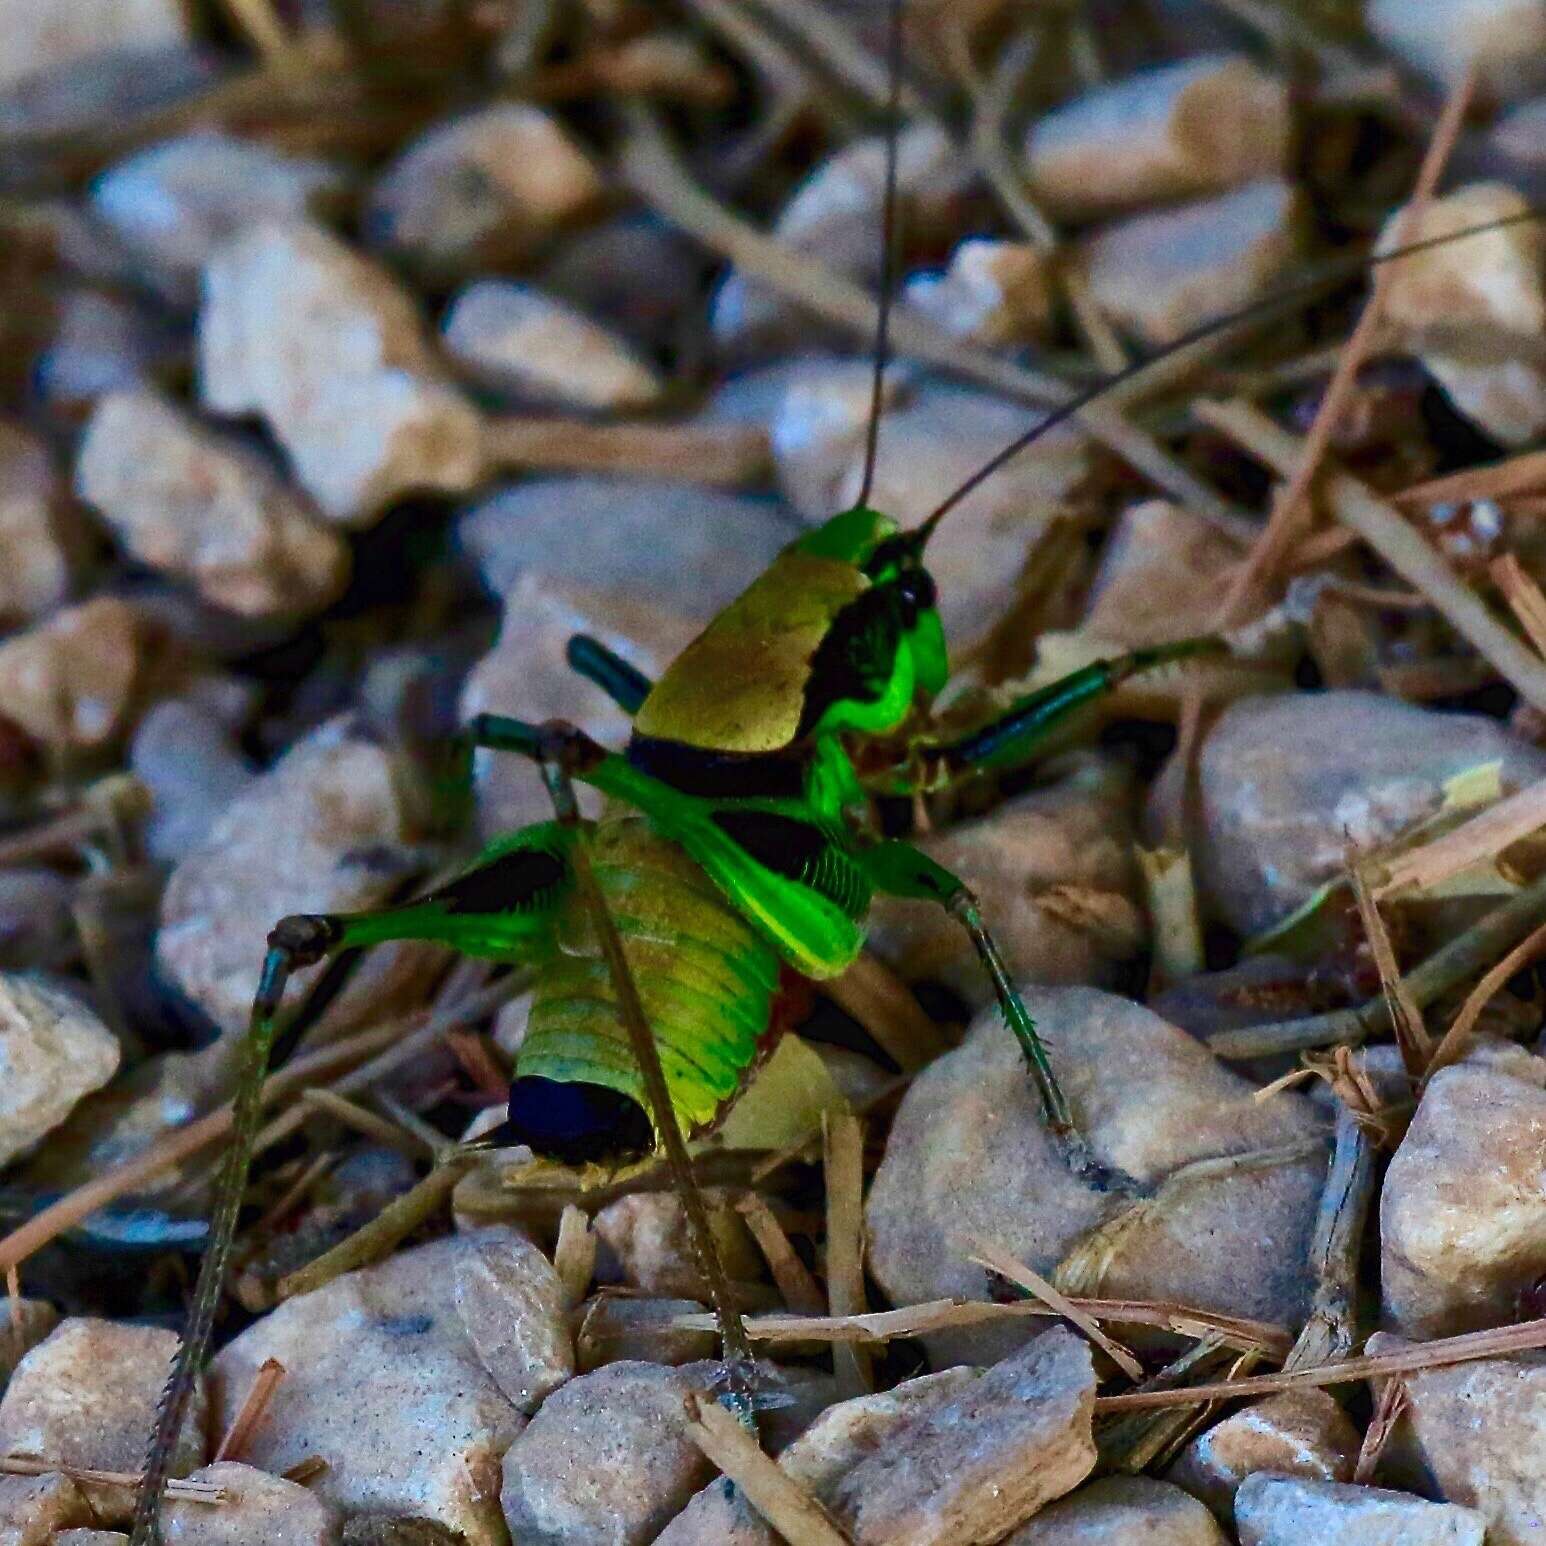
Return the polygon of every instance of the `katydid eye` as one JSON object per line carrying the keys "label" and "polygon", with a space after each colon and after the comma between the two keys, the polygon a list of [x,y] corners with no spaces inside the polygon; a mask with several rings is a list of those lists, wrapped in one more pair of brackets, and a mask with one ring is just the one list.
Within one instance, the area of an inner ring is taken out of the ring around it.
{"label": "katydid eye", "polygon": [[903,612],[907,625],[911,626],[921,612],[933,607],[937,600],[937,591],[931,576],[923,569],[912,569],[901,574],[895,583],[897,594],[902,604]]}

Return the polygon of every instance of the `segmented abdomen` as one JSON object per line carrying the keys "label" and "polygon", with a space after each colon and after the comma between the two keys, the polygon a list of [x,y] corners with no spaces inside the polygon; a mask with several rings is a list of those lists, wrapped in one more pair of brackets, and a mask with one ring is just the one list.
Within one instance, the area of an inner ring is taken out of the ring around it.
{"label": "segmented abdomen", "polygon": [[[636,814],[616,809],[605,814],[595,829],[591,858],[597,881],[614,918],[657,1047],[680,1125],[687,1134],[712,1124],[736,1094],[768,1034],[782,965],[774,951],[739,913],[727,904],[708,877],[682,850],[658,836]],[[517,1059],[516,1075],[605,1084],[648,1106],[628,1035],[619,1017],[612,980],[582,901],[570,894],[555,923],[556,949],[540,969],[526,1036]]]}

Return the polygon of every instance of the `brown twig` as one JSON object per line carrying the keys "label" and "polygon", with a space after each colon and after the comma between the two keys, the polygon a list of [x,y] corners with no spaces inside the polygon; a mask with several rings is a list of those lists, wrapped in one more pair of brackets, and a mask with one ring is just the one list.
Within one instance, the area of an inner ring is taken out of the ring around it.
{"label": "brown twig", "polygon": [[[137,1488],[141,1480],[140,1474],[76,1466],[65,1462],[18,1455],[0,1456],[0,1474],[23,1476],[41,1476],[56,1473],[64,1475],[76,1482],[94,1486]],[[166,1496],[173,1499],[212,1505],[224,1504],[229,1498],[225,1489],[213,1483],[173,1478],[166,1483]]]}
{"label": "brown twig", "polygon": [[1381,1383],[1372,1417],[1361,1444],[1352,1479],[1356,1484],[1367,1485],[1372,1482],[1384,1451],[1409,1403],[1409,1392],[1405,1380],[1394,1376]]}
{"label": "brown twig", "polygon": [[1135,1392],[1095,1399],[1097,1413],[1169,1406],[1203,1400],[1271,1394],[1288,1389],[1309,1387],[1316,1388],[1506,1356],[1546,1346],[1546,1319],[1537,1319],[1515,1325],[1435,1340],[1386,1354],[1362,1356],[1327,1365],[1294,1370],[1237,1381],[1158,1392]]}
{"label": "brown twig", "polygon": [[1430,505],[1490,499],[1497,500],[1538,492],[1546,488],[1546,449],[1524,452],[1485,466],[1470,468],[1409,486],[1389,496],[1397,503]]}
{"label": "brown twig", "polygon": [[[861,1315],[866,1309],[863,1275],[863,1128],[857,1117],[844,1113],[823,1116],[824,1166],[826,1189],[826,1269],[829,1308],[833,1316]],[[874,1389],[870,1361],[862,1347],[841,1343],[833,1349],[834,1376],[842,1396],[862,1395]]]}
{"label": "brown twig", "polygon": [[739,1422],[709,1396],[689,1393],[685,1402],[689,1436],[707,1458],[744,1493],[750,1503],[789,1546],[849,1546],[848,1540],[821,1504],[761,1450],[754,1439]]}
{"label": "brown twig", "polygon": [[[1338,520],[1358,533],[1403,579],[1427,596],[1442,615],[1532,705],[1546,712],[1546,662],[1501,625],[1477,596],[1459,578],[1439,552],[1397,510],[1350,473],[1326,469],[1324,487],[1326,498]],[[1246,403],[1203,403],[1197,404],[1193,412],[1285,476],[1291,474],[1303,453],[1303,441]]]}
{"label": "brown twig", "polygon": [[[1277,566],[1300,532],[1302,509],[1314,478],[1323,464],[1332,436],[1341,422],[1354,387],[1358,371],[1374,341],[1387,296],[1399,265],[1385,263],[1374,270],[1369,298],[1343,350],[1291,471],[1255,547],[1236,573],[1214,625],[1222,630],[1243,621],[1247,604],[1261,580]],[[1392,245],[1401,246],[1408,232],[1419,225],[1455,144],[1474,87],[1475,71],[1468,68],[1450,93],[1437,122],[1410,199],[1397,218]]]}
{"label": "brown twig", "polygon": [[1486,1006],[1511,978],[1546,948],[1546,924],[1543,924],[1512,949],[1483,976],[1464,1002],[1448,1030],[1433,1053],[1422,1076],[1424,1086],[1442,1069],[1459,1061],[1468,1050],[1475,1027]]}
{"label": "brown twig", "polygon": [[[1407,973],[1404,980],[1412,1001],[1422,1009],[1468,981],[1546,921],[1546,880],[1546,876],[1532,883]],[[1382,995],[1360,1006],[1297,1019],[1228,1031],[1207,1039],[1210,1050],[1226,1060],[1242,1060],[1338,1044],[1355,1045],[1389,1028],[1388,1008]]]}
{"label": "brown twig", "polygon": [[218,1462],[239,1459],[246,1450],[253,1434],[263,1418],[279,1384],[288,1371],[278,1359],[269,1358],[262,1363],[235,1418],[222,1439],[213,1458]]}
{"label": "brown twig", "polygon": [[771,472],[771,451],[766,430],[759,426],[730,423],[635,423],[601,424],[579,419],[531,417],[498,417],[485,422],[484,451],[488,466],[505,470],[553,470],[608,473],[691,481],[714,486],[740,487],[764,482]]}
{"label": "brown twig", "polygon": [[1489,566],[1490,576],[1539,654],[1546,658],[1546,596],[1537,582],[1523,569],[1515,553],[1507,552],[1494,559]]}
{"label": "brown twig", "polygon": [[1366,937],[1389,1010],[1394,1036],[1408,1074],[1417,1077],[1431,1055],[1433,1044],[1423,1020],[1421,1008],[1413,1001],[1409,990],[1401,975],[1389,934],[1358,864],[1356,854],[1349,845],[1348,872]]}
{"label": "brown twig", "polygon": [[762,1254],[788,1309],[799,1314],[820,1315],[826,1308],[826,1300],[814,1278],[797,1253],[782,1226],[764,1199],[758,1193],[749,1193],[738,1201],[737,1206]]}

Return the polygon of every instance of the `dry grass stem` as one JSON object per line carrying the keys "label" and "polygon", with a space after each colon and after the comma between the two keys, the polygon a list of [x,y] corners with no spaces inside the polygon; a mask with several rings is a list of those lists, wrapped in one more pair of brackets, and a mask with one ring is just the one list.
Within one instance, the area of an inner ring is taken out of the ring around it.
{"label": "dry grass stem", "polygon": [[299,1100],[318,1114],[330,1116],[356,1132],[396,1150],[415,1156],[432,1153],[419,1135],[405,1131],[394,1122],[325,1087],[303,1090]]}
{"label": "dry grass stem", "polygon": [[905,1073],[915,1072],[948,1049],[949,1044],[933,1020],[924,1012],[906,983],[873,953],[865,949],[842,974],[821,984],[822,991],[841,1009],[860,1024],[886,1054]]}
{"label": "dry grass stem", "polygon": [[1353,1481],[1366,1486],[1372,1482],[1384,1451],[1409,1403],[1409,1392],[1405,1381],[1398,1377],[1391,1377],[1380,1384],[1374,1411],[1362,1441],[1354,1470]]}
{"label": "dry grass stem", "polygon": [[772,1210],[759,1194],[749,1193],[738,1201],[737,1206],[761,1252],[788,1309],[798,1314],[820,1315],[827,1308],[826,1299],[815,1279],[802,1261]]}
{"label": "dry grass stem", "polygon": [[[834,1316],[862,1315],[866,1310],[863,1270],[863,1127],[858,1118],[846,1113],[827,1113],[823,1120],[823,1150],[826,1193],[826,1270],[829,1312]],[[868,1352],[852,1344],[836,1344],[833,1349],[834,1374],[841,1398],[864,1394],[874,1389]]]}
{"label": "dry grass stem", "polygon": [[595,1272],[598,1239],[584,1210],[570,1203],[561,1213],[553,1255],[553,1264],[561,1285],[565,1306],[573,1310],[585,1300]]}
{"label": "dry grass stem", "polygon": [[[1327,470],[1324,485],[1326,500],[1339,521],[1358,533],[1395,572],[1426,596],[1453,627],[1533,706],[1546,712],[1546,662],[1499,623],[1480,599],[1462,582],[1439,552],[1388,503],[1350,473]],[[1245,449],[1286,477],[1293,472],[1302,453],[1303,439],[1284,430],[1255,408],[1242,402],[1197,404],[1197,416],[1230,436]]]}
{"label": "dry grass stem", "polygon": [[1391,496],[1398,503],[1428,505],[1489,499],[1500,500],[1546,490],[1546,449],[1520,453],[1483,467],[1471,468],[1412,485]]}
{"label": "dry grass stem", "polygon": [[1523,969],[1546,948],[1546,924],[1543,924],[1512,949],[1483,976],[1465,1000],[1448,1030],[1433,1053],[1422,1076],[1424,1086],[1441,1069],[1459,1061],[1469,1048],[1476,1024],[1487,1005],[1515,974]]}
{"label": "dry grass stem", "polygon": [[689,1394],[685,1400],[689,1434],[702,1453],[745,1494],[746,1498],[789,1546],[848,1546],[848,1539],[821,1504],[759,1448],[755,1439],[734,1417],[708,1395]]}
{"label": "dry grass stem", "polygon": [[[74,1466],[67,1463],[17,1455],[0,1456],[0,1474],[23,1476],[40,1476],[55,1473],[62,1474],[77,1482],[91,1485],[136,1488],[142,1480],[138,1474]],[[211,1505],[225,1504],[229,1496],[224,1489],[213,1483],[173,1478],[166,1483],[167,1498]]]}
{"label": "dry grass stem", "polygon": [[1444,1338],[1386,1354],[1368,1355],[1331,1364],[1253,1377],[1238,1382],[1209,1384],[1168,1391],[1134,1392],[1096,1399],[1096,1413],[1163,1407],[1195,1401],[1272,1394],[1286,1389],[1328,1386],[1506,1356],[1546,1346],[1546,1319],[1537,1319],[1511,1326]]}
{"label": "dry grass stem", "polygon": [[273,7],[272,0],[224,0],[225,7],[239,32],[244,35],[263,58],[270,62],[280,61],[290,51],[291,39]]}
{"label": "dry grass stem", "polygon": [[267,1410],[274,1393],[287,1371],[280,1361],[269,1357],[261,1365],[237,1414],[221,1441],[214,1457],[216,1462],[240,1459]]}
{"label": "dry grass stem", "polygon": [[1045,1304],[1055,1313],[1068,1319],[1113,1360],[1129,1379],[1140,1382],[1144,1376],[1143,1367],[1130,1352],[1106,1333],[1096,1319],[1063,1294],[1053,1285],[1000,1246],[977,1237],[971,1237],[969,1259],[1026,1291]]}
{"label": "dry grass stem", "polygon": [[1546,826],[1546,778],[1530,784],[1481,811],[1447,832],[1384,863],[1371,890],[1377,900],[1405,893],[1419,892],[1435,886],[1477,862],[1494,858],[1517,841]]}
{"label": "dry grass stem", "polygon": [[1403,979],[1388,932],[1353,852],[1348,852],[1348,873],[1360,916],[1389,1010],[1393,1033],[1407,1072],[1414,1077],[1419,1076],[1431,1055],[1433,1044],[1424,1023],[1421,1009],[1413,1000],[1408,986]]}
{"label": "dry grass stem", "polygon": [[1539,654],[1546,658],[1546,596],[1537,583],[1521,566],[1516,554],[1508,552],[1495,559],[1489,566],[1489,574]]}
{"label": "dry grass stem", "polygon": [[484,427],[484,453],[490,468],[623,474],[644,478],[683,479],[712,486],[739,487],[765,482],[771,470],[771,448],[764,427],[733,423],[595,423],[580,419],[508,416],[490,419]]}
{"label": "dry grass stem", "polygon": [[[1283,469],[1289,480],[1273,503],[1269,519],[1251,553],[1234,576],[1215,625],[1224,629],[1243,620],[1258,585],[1272,574],[1294,542],[1303,523],[1301,517],[1312,482],[1323,464],[1332,437],[1343,418],[1357,380],[1357,373],[1372,346],[1397,264],[1382,264],[1373,271],[1370,294],[1351,336],[1346,342],[1292,470]],[[1467,69],[1450,93],[1437,122],[1415,184],[1413,195],[1397,220],[1391,245],[1400,246],[1420,223],[1455,144],[1474,86],[1474,69]]]}

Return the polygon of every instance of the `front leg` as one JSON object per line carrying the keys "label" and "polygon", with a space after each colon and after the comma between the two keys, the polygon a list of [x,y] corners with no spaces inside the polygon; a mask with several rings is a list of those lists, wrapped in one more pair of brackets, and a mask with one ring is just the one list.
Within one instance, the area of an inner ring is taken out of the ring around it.
{"label": "front leg", "polygon": [[935,902],[967,930],[992,987],[1001,1015],[1019,1045],[1039,1095],[1044,1124],[1072,1173],[1098,1190],[1138,1196],[1146,1189],[1131,1176],[1098,1160],[1079,1129],[1033,1019],[1018,992],[973,894],[960,879],[907,842],[892,840],[857,850],[856,856],[878,891],[894,896]]}

